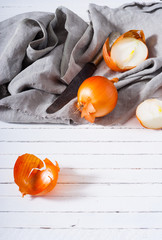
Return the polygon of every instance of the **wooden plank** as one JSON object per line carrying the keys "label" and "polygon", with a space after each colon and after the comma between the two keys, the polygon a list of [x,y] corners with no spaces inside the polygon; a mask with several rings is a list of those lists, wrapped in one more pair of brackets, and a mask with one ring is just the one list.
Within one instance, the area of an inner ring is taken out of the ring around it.
{"label": "wooden plank", "polygon": [[89,213],[90,212],[96,213],[103,212],[113,213],[122,212],[127,213],[132,212],[130,213],[139,212],[155,212],[157,213],[162,212],[162,197],[145,197],[147,198],[141,197],[63,197],[65,198],[59,197],[54,197],[50,198],[44,197],[33,197],[25,196],[24,198],[20,197],[1,197],[0,200],[1,204],[0,205],[0,212],[15,212],[15,216],[19,212],[30,212],[34,214],[37,212],[45,213],[54,212],[59,213],[63,212],[67,213],[85,212]]}
{"label": "wooden plank", "polygon": [[51,142],[53,143],[43,142],[45,143],[40,142],[40,143],[36,142],[32,144],[29,142],[22,143],[22,142],[17,143],[13,142],[14,143],[8,142],[2,142],[0,145],[0,153],[1,155],[8,154],[18,154],[18,155],[26,153],[41,154],[62,154],[60,153],[69,154],[123,154],[141,154],[139,155],[146,154],[150,155],[153,154],[162,154],[162,151],[161,142],[157,142],[153,148],[153,143],[151,142],[135,142],[133,143],[129,142],[123,143],[125,142],[106,142],[108,143],[102,142],[67,142]]}
{"label": "wooden plank", "polygon": [[155,131],[151,130],[149,131],[145,129],[89,129],[80,129],[76,128],[72,129],[67,128],[63,129],[56,129],[54,128],[49,131],[46,129],[32,129],[1,129],[0,142],[24,142],[28,141],[33,142],[70,142],[107,142],[156,142],[162,142],[161,131]]}
{"label": "wooden plank", "polygon": [[11,240],[12,235],[12,239],[16,240],[20,236],[22,236],[23,240],[36,239],[46,239],[73,240],[80,239],[97,240],[101,239],[101,235],[102,236],[102,240],[108,240],[106,239],[113,240],[146,240],[158,240],[162,239],[162,229],[73,229],[73,226],[69,229],[53,229],[40,227],[37,229],[21,229],[9,228],[4,230],[0,229],[0,235],[3,239],[7,240]]}
{"label": "wooden plank", "polygon": [[95,229],[102,228],[137,228],[135,229],[142,228],[162,228],[162,213],[103,213],[55,213],[51,212],[47,213],[38,212],[40,213],[20,212],[17,213],[13,212],[0,212],[0,219],[4,219],[1,222],[1,227],[15,227],[24,228],[22,227],[38,228],[42,227],[46,228],[50,227],[51,228],[83,228],[87,229],[91,228]]}
{"label": "wooden plank", "polygon": [[[56,197],[74,197],[74,199],[78,197],[150,197],[148,196],[155,197],[162,197],[162,184],[108,184],[75,184],[66,184],[58,183],[54,190],[47,195],[41,197],[49,198]],[[0,184],[0,196],[5,197],[20,197],[21,195],[16,184],[12,183],[14,184]]]}
{"label": "wooden plank", "polygon": [[[162,159],[161,155],[154,154],[152,155],[144,154],[146,155],[140,155],[136,154],[132,155],[119,155],[113,154],[115,155],[99,154],[98,155],[92,154],[87,154],[81,155],[83,154],[78,154],[77,156],[72,154],[56,154],[58,155],[50,154],[37,154],[37,158],[38,156],[42,160],[46,158],[50,159],[53,163],[57,160],[59,164],[60,168],[75,168],[73,169],[80,168],[84,169],[89,168],[95,168],[116,169],[134,169],[138,168],[147,169],[161,169],[162,167]],[[13,168],[17,158],[18,158],[18,154],[7,155],[9,154],[5,155],[0,155],[0,168]]]}
{"label": "wooden plank", "polygon": [[[154,170],[146,169],[127,169],[129,170],[124,169],[120,170],[121,169],[61,169],[59,175],[58,182],[60,183],[64,183],[68,184],[73,183],[81,183],[85,184],[89,183],[93,184],[100,183],[106,183],[108,184],[115,183],[162,183],[162,170],[158,169]],[[9,183],[13,182],[13,170],[11,169],[0,169],[0,183]]]}
{"label": "wooden plank", "polygon": [[[162,167],[160,144],[162,140],[160,135],[161,131],[154,131],[142,129],[137,120],[138,119],[134,119],[134,129],[130,130],[130,125],[111,127],[105,127],[93,125],[79,126],[21,124],[0,124],[0,166],[3,179],[13,181],[12,170],[17,157],[25,152],[34,153],[42,158],[49,157],[53,162],[56,160],[60,163],[61,171],[59,177],[59,183],[50,195],[39,198],[32,198],[28,196],[21,198],[18,188],[15,184],[0,184],[0,208],[3,213],[0,213],[0,238],[7,240],[12,238],[14,240],[21,239],[25,240],[34,239],[48,239],[67,240],[78,239],[99,240],[97,239],[126,240],[157,240],[162,239],[162,205],[161,201],[162,193],[162,188],[160,172]],[[19,13],[36,10],[55,12],[56,6],[60,4],[59,0],[49,0],[48,4],[39,1],[26,0],[22,1],[18,0],[1,0],[0,5],[0,18],[1,20]],[[86,9],[88,9],[88,1],[83,1],[79,4],[71,0],[63,0],[61,4],[68,7],[76,12],[83,18],[88,19],[88,15]],[[119,1],[95,0],[92,2],[104,5],[115,6],[128,1]],[[116,180],[127,181],[127,182],[116,184]],[[109,168],[108,174],[108,178],[104,172]],[[138,141],[145,145],[133,144]],[[150,183],[145,182],[149,177],[150,174]],[[103,149],[100,145],[104,142]],[[114,142],[114,145],[108,143],[110,142]],[[138,182],[144,179],[143,183]],[[72,184],[66,181],[71,180]],[[135,180],[135,184],[130,183]],[[101,181],[101,185],[97,183]],[[106,180],[106,184],[102,183]]]}

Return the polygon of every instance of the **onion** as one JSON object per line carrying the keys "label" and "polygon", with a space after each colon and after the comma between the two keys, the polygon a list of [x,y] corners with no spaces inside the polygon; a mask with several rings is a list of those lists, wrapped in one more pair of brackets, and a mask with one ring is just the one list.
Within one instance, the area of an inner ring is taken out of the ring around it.
{"label": "onion", "polygon": [[151,129],[162,129],[162,101],[158,99],[148,99],[139,104],[136,110],[136,116],[139,121],[143,127]]}
{"label": "onion", "polygon": [[103,57],[105,61],[109,68],[115,71],[123,72],[131,69],[135,67],[141,63],[148,58],[148,49],[145,42],[145,38],[144,34],[142,30],[130,30],[122,35],[116,39],[112,46],[110,48],[109,39],[108,37],[105,43],[104,42],[103,51]]}
{"label": "onion", "polygon": [[57,161],[55,166],[50,160],[47,159],[43,160],[43,161],[31,154],[25,154],[23,155],[18,157],[14,167],[14,179],[15,183],[19,186],[19,190],[22,194],[22,196],[27,195],[25,194],[36,195],[41,195],[46,193],[52,190],[55,186],[57,182],[59,169],[59,167]]}
{"label": "onion", "polygon": [[78,90],[77,99],[78,97],[77,106],[77,107],[81,113],[81,117],[92,123],[94,122],[96,117],[101,117],[106,115],[112,111],[115,107],[117,103],[118,95],[116,87],[114,86],[114,82],[117,82],[118,80],[117,78],[111,79],[113,80],[108,80],[107,78],[100,76],[94,76],[85,80],[81,85]]}

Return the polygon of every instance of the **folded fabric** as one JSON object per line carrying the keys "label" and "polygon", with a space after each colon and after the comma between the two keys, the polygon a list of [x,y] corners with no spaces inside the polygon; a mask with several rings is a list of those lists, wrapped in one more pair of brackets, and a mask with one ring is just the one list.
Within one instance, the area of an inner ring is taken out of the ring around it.
{"label": "folded fabric", "polygon": [[120,32],[121,34],[132,29],[143,30],[145,34],[147,44],[149,51],[149,58],[137,67],[124,73],[116,73],[110,70],[103,60],[97,69],[94,75],[104,76],[110,79],[115,76],[119,77],[119,81],[116,85],[119,94],[117,106],[111,113],[104,117],[96,119],[95,123],[103,125],[118,124],[122,124],[135,114],[135,109],[140,102],[153,95],[156,91],[162,87],[162,29],[161,25],[162,19],[162,2],[155,2],[153,3],[144,4],[134,3],[126,4],[118,8],[112,9],[107,6],[100,6],[90,3],[88,13],[91,22],[87,23],[74,13],[65,7],[61,7],[57,8],[55,13],[39,12],[34,12],[21,14],[6,20],[0,23],[0,57],[1,61],[0,68],[0,120],[5,122],[28,123],[63,123],[68,124],[72,123],[79,124],[87,123],[87,120],[81,119],[80,114],[75,105],[77,98],[73,99],[60,110],[52,114],[48,114],[46,110],[64,90],[73,78],[82,68],[86,63],[92,60],[105,41],[108,35],[112,32]]}

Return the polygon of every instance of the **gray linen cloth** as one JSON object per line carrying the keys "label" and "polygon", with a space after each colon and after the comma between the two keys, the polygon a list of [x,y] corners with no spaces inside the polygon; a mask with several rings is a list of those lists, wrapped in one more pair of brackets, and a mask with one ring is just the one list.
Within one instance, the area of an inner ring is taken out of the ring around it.
{"label": "gray linen cloth", "polygon": [[110,79],[115,76],[119,77],[119,81],[116,85],[119,94],[117,106],[111,113],[104,117],[96,119],[95,123],[103,125],[118,124],[122,124],[135,114],[135,109],[140,102],[149,97],[162,87],[162,3],[158,2],[144,4],[136,3],[126,4],[118,8],[112,9],[107,6],[99,6],[94,4],[90,4],[87,14],[89,13],[90,23],[87,23],[74,13],[65,7],[61,7],[57,8],[55,13],[39,12],[34,12],[21,14],[6,20],[0,23],[0,120],[5,122],[28,123],[63,123],[68,124],[72,123],[79,124],[88,123],[85,119],[80,119],[80,114],[75,105],[77,98],[73,99],[60,110],[53,114],[49,114],[45,111],[63,91],[74,77],[87,62],[91,61],[103,44],[110,33],[115,31],[122,33],[132,29],[143,30],[145,34],[147,44],[149,51],[149,58],[137,67],[124,73],[116,73],[110,70],[103,60],[94,74],[106,77]]}

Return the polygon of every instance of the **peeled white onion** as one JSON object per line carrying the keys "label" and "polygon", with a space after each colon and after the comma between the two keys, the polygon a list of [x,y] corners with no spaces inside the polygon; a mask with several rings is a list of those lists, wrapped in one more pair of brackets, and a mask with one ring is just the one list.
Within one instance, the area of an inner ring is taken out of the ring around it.
{"label": "peeled white onion", "polygon": [[140,104],[139,105],[136,110],[136,116],[139,121],[143,127],[151,129],[161,129],[162,127],[162,101],[157,99],[148,99],[146,100]]}
{"label": "peeled white onion", "polygon": [[145,42],[145,38],[144,34],[142,30],[130,30],[117,38],[111,46],[110,42],[110,38],[108,37],[104,44],[103,49],[103,57],[105,61],[109,68],[115,71],[123,72],[131,69],[137,66],[147,59],[148,55],[148,49]]}
{"label": "peeled white onion", "polygon": [[146,45],[141,41],[137,39],[128,37],[129,38],[124,38],[122,39],[112,46],[111,51],[111,57],[116,64],[116,65],[122,69],[123,69],[126,67],[133,67],[138,65],[143,62],[146,58],[148,54],[148,51]]}

